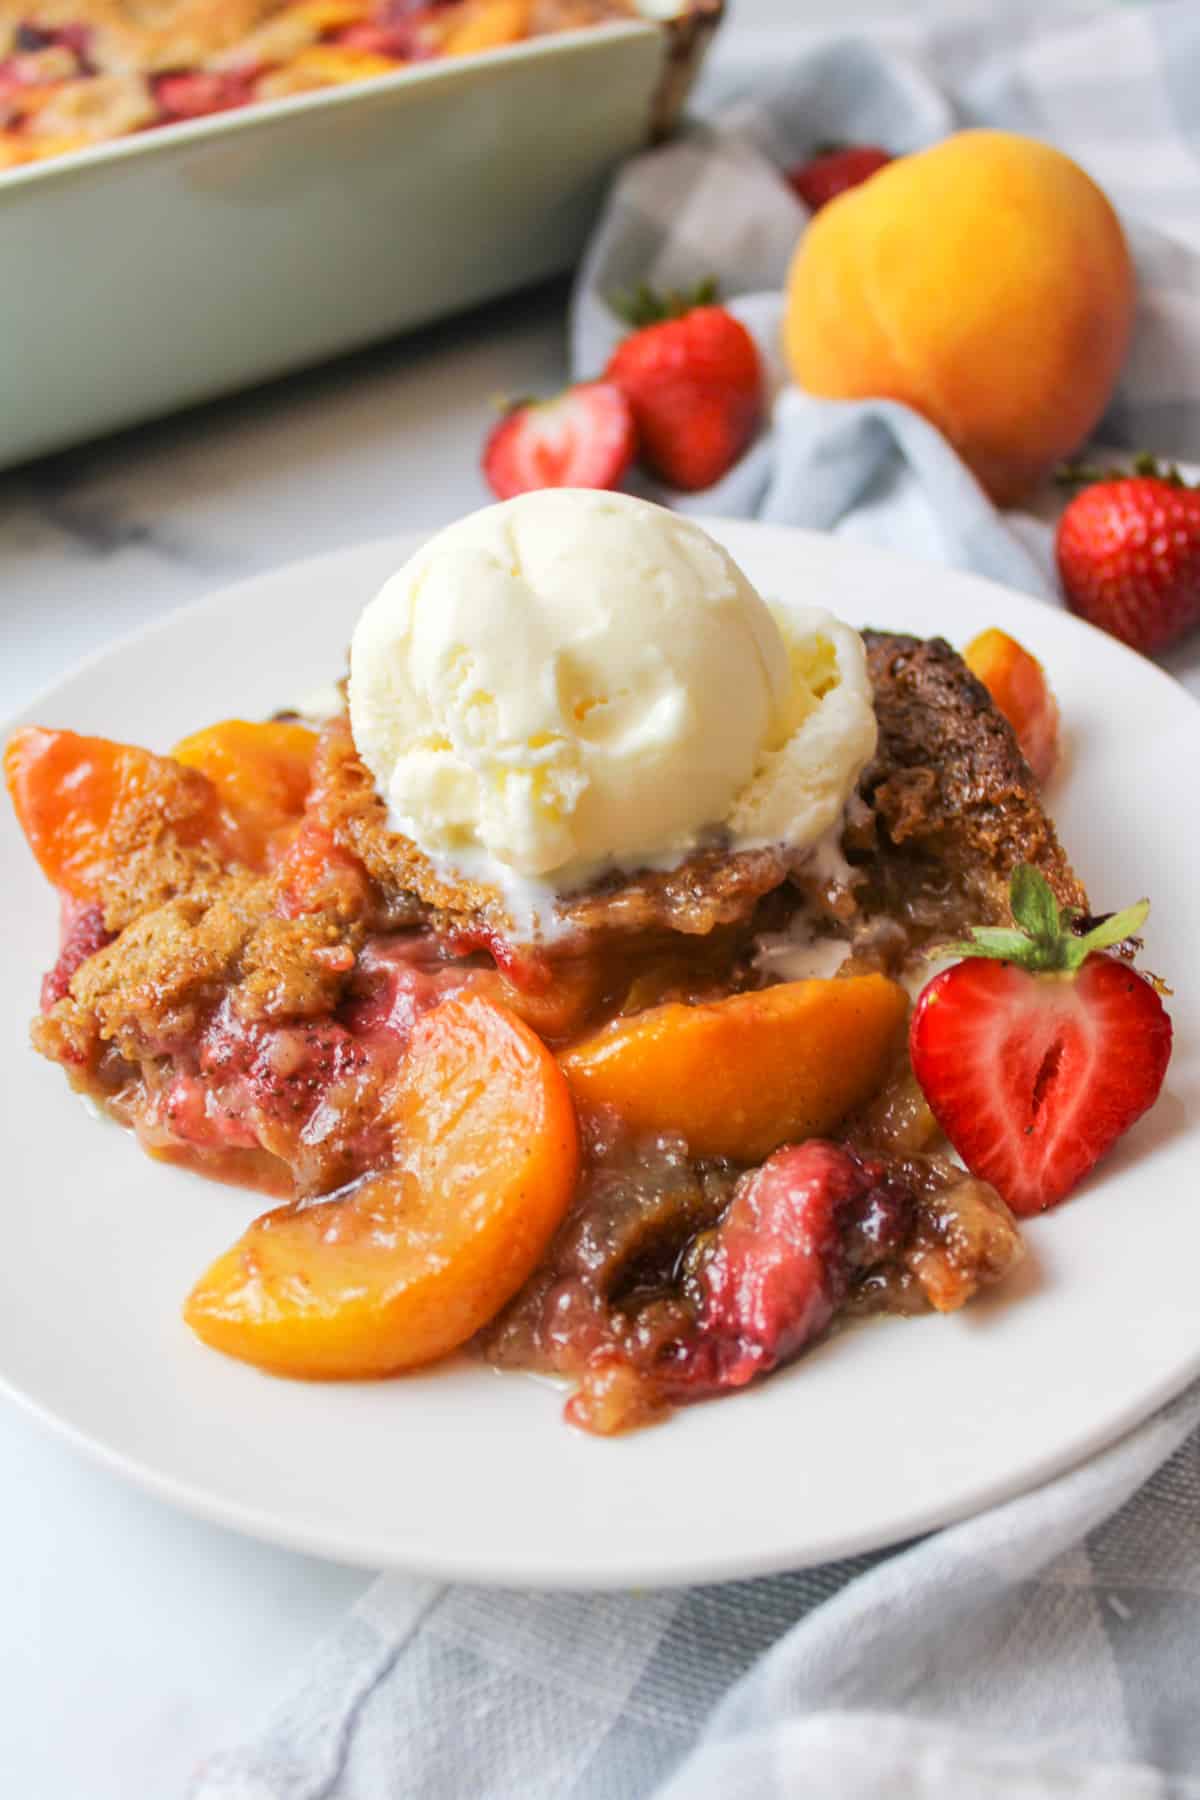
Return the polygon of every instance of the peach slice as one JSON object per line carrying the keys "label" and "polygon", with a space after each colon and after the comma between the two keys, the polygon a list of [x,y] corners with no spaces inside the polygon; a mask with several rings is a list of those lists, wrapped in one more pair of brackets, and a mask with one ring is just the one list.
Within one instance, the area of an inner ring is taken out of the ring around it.
{"label": "peach slice", "polygon": [[15,811],[35,858],[52,885],[80,900],[96,900],[106,870],[132,850],[170,829],[181,844],[222,841],[219,798],[213,784],[202,774],[140,748],[64,730],[28,727],[16,731],[4,751],[4,771]]}
{"label": "peach slice", "polygon": [[555,965],[552,979],[545,989],[531,991],[519,987],[497,968],[477,970],[470,978],[469,991],[480,994],[513,1012],[543,1039],[557,1045],[577,1034],[595,1014],[609,978],[603,965],[594,958],[583,957],[576,959],[562,959]]}
{"label": "peach slice", "polygon": [[229,833],[231,853],[254,868],[263,866],[273,835],[300,818],[311,782],[317,736],[312,730],[298,723],[281,721],[255,722],[233,719],[209,726],[181,740],[172,753],[175,761],[202,772],[213,782],[232,824]]}
{"label": "peach slice", "polygon": [[477,53],[518,41],[528,34],[532,10],[531,0],[477,0],[464,19],[452,27],[442,44],[443,55],[454,56]]}
{"label": "peach slice", "polygon": [[666,1004],[610,1024],[575,1046],[561,1061],[571,1087],[580,1103],[613,1107],[632,1130],[645,1134],[679,1133],[695,1155],[726,1157],[747,1164],[761,1161],[782,1144],[831,1131],[846,1114],[872,1096],[884,1080],[907,1013],[907,996],[901,986],[877,974],[858,977],[797,981],[703,1005]]}
{"label": "peach slice", "polygon": [[995,704],[1013,728],[1021,750],[1038,782],[1043,785],[1053,773],[1058,755],[1058,709],[1041,663],[1016,640],[998,628],[990,628],[975,636],[963,652],[964,662],[988,690]]}
{"label": "peach slice", "polygon": [[578,1173],[578,1138],[570,1091],[554,1060],[532,1031],[512,1014],[480,996],[454,996],[425,1015],[414,1031],[395,1116],[396,1166],[364,1180],[344,1197],[276,1209],[255,1222],[236,1245],[215,1262],[186,1301],[185,1319],[206,1344],[277,1373],[312,1378],[378,1377],[435,1360],[464,1343],[499,1311],[536,1267],[571,1200]]}

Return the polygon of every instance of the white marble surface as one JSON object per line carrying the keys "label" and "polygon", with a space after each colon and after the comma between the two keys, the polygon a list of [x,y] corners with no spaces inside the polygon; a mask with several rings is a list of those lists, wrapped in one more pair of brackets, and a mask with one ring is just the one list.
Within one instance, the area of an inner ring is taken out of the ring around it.
{"label": "white marble surface", "polygon": [[[431,527],[485,500],[476,457],[492,394],[551,390],[562,373],[562,291],[551,289],[241,400],[0,478],[0,719],[23,705],[83,655],[217,585],[295,557],[406,527]],[[33,1800],[162,1800],[183,1792],[204,1753],[251,1727],[318,1635],[359,1592],[367,1576],[245,1541],[175,1514],[91,1466],[9,1405],[0,1407],[0,1789]],[[795,20],[799,0],[736,0],[740,26]],[[851,12],[895,12],[900,6],[865,1]]]}

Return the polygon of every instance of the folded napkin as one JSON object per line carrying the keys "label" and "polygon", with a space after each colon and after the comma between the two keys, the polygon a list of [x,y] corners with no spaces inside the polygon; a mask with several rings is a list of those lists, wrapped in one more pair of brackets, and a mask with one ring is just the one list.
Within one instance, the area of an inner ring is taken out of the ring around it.
{"label": "folded napkin", "polygon": [[[194,1800],[641,1800],[768,1800],[803,1794],[807,1800],[1200,1800],[1200,1389],[1078,1471],[976,1519],[888,1554],[726,1587],[599,1596],[493,1592],[384,1575],[323,1647],[255,1744],[213,1756],[196,1777]],[[868,41],[767,40],[758,58],[745,38],[708,85],[707,122],[684,140],[633,161],[618,180],[583,267],[571,313],[572,364],[580,375],[601,367],[614,332],[604,297],[641,279],[679,287],[714,272],[760,343],[779,390],[770,430],[717,489],[682,503],[691,509],[793,522],[905,547],[1052,598],[1045,526],[1028,517],[999,516],[935,430],[899,405],[817,402],[783,386],[775,348],[783,271],[805,215],[775,172],[830,137],[915,149],[964,124],[1002,124],[1059,142],[1100,180],[1120,208],[1140,265],[1141,305],[1130,367],[1104,428],[1105,439],[1184,456],[1200,451],[1200,8],[1181,0],[1127,10],[1003,8],[997,19],[905,28]]]}

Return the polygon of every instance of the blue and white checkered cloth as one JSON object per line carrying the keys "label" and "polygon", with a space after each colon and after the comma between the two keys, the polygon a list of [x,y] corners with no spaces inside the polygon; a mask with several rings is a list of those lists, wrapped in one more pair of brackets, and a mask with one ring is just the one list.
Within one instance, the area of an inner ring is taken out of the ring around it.
{"label": "blue and white checkered cloth", "polygon": [[[723,1588],[596,1597],[497,1593],[385,1575],[327,1643],[254,1745],[214,1756],[197,1777],[195,1800],[703,1800],[1200,1800],[1200,1393],[1192,1392],[1085,1468],[983,1516],[890,1554]],[[1104,438],[1184,457],[1200,457],[1200,3],[1175,0],[1125,10],[997,6],[993,21],[906,27],[869,41],[735,40],[707,88],[709,126],[630,165],[618,181],[585,263],[572,312],[572,357],[579,374],[602,365],[612,329],[602,297],[644,278],[677,287],[716,271],[774,368],[780,284],[804,214],[776,173],[828,138],[874,141],[909,151],[967,124],[1000,124],[1054,140],[1086,166],[1118,204],[1138,258],[1142,300],[1135,346]],[[898,405],[821,403],[781,386],[770,431],[719,487],[700,498],[703,511],[759,515],[899,544],[1050,596],[1044,526],[995,512],[934,430]]]}

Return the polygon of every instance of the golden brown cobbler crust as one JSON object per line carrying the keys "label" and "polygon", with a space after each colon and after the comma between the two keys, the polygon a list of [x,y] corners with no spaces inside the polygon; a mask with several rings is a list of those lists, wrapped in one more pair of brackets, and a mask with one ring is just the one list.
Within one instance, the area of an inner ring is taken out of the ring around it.
{"label": "golden brown cobbler crust", "polygon": [[[697,935],[747,919],[763,896],[792,880],[827,917],[844,921],[860,910],[903,918],[906,924],[951,931],[1008,920],[1008,879],[1021,860],[1040,868],[1062,904],[1086,908],[1086,896],[1062,850],[1011,728],[958,654],[946,642],[868,631],[865,635],[880,733],[878,748],[859,785],[865,805],[847,827],[845,847],[858,866],[859,896],[811,859],[789,857],[785,849],[698,851],[672,871],[614,875],[561,902],[561,922],[583,937],[629,937],[659,930]],[[343,719],[331,726],[327,740],[329,776],[322,817],[336,839],[361,859],[378,885],[419,896],[441,930],[488,928],[507,935],[513,928],[496,889],[440,874],[410,839],[388,828],[386,812]]]}
{"label": "golden brown cobbler crust", "polygon": [[956,933],[967,923],[1007,922],[1009,878],[1017,863],[1030,863],[1043,874],[1061,904],[1086,910],[1087,895],[1066,857],[1011,727],[955,650],[941,638],[925,639],[868,630],[864,633],[879,725],[878,748],[859,785],[867,810],[847,834],[847,849],[860,864],[864,878],[863,902],[874,910],[900,916],[915,903],[924,907],[928,923]]}
{"label": "golden brown cobbler crust", "polygon": [[[702,936],[718,926],[745,918],[760,898],[786,881],[790,864],[783,851],[763,850],[737,853],[716,849],[697,853],[676,870],[608,878],[565,900],[559,909],[562,922],[572,932],[592,939],[667,931]],[[513,925],[495,888],[466,880],[453,880],[437,870],[411,839],[391,829],[371,776],[356,751],[346,718],[327,726],[322,760],[328,773],[317,806],[318,815],[338,843],[360,859],[377,885],[402,897],[417,895],[442,932],[489,930],[510,934]]]}
{"label": "golden brown cobbler crust", "polygon": [[[22,22],[52,29],[82,23],[91,28],[90,60],[103,74],[152,73],[199,68],[232,51],[287,7],[289,0],[0,0],[0,55],[9,54]],[[601,22],[616,17],[637,15],[628,0],[533,0],[528,34],[537,35]],[[285,56],[308,39],[301,39],[291,46],[281,40],[278,49]]]}
{"label": "golden brown cobbler crust", "polygon": [[[445,882],[409,840],[392,831],[343,718],[325,727],[318,755],[308,820],[366,869],[340,882],[336,868],[310,891],[297,917],[276,878],[223,867],[212,850],[186,843],[202,806],[205,785],[189,770],[164,760],[154,793],[131,794],[114,827],[120,852],[104,878],[103,923],[119,937],[76,969],[67,996],[33,1027],[38,1049],[75,1067],[94,1062],[98,1044],[112,1045],[131,1063],[192,1035],[217,1002],[226,999],[245,1020],[312,1019],[335,1010],[345,992],[347,966],[370,933],[423,922],[460,948],[486,943],[488,931],[507,932],[503,910],[486,888]],[[779,889],[784,909],[800,904],[858,943],[882,923],[895,937],[891,961],[940,933],[960,934],[971,923],[1007,920],[1007,878],[1018,859],[1038,865],[1064,904],[1086,907],[1086,897],[1063,853],[1011,731],[955,652],[943,643],[868,633],[880,728],[879,753],[864,774],[844,844],[855,866],[848,884],[791,868],[782,852],[700,853],[678,870],[610,881],[571,898],[563,909],[575,931],[562,948],[572,956],[616,955],[631,968],[639,953],[663,959],[703,955],[707,934],[728,937],[727,962],[761,919],[762,898]]]}
{"label": "golden brown cobbler crust", "polygon": [[32,1026],[36,1048],[57,1060],[90,1061],[98,1042],[112,1045],[129,1063],[162,1053],[164,1046],[192,1039],[214,1007],[226,997],[241,1018],[266,1022],[324,1016],[336,1008],[344,989],[348,963],[340,950],[356,950],[365,933],[363,924],[342,922],[324,912],[287,918],[272,910],[276,892],[270,879],[236,868],[151,908],[132,921],[109,946],[87,959],[71,978],[69,995]]}

